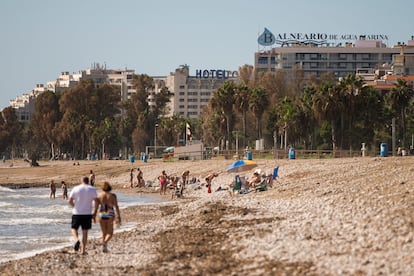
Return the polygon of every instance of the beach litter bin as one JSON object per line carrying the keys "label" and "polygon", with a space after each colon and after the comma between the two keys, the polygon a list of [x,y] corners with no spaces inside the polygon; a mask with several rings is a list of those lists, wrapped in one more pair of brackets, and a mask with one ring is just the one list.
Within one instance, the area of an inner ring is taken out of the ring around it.
{"label": "beach litter bin", "polygon": [[135,161],[135,157],[132,155],[130,155],[129,159],[130,163],[134,163]]}
{"label": "beach litter bin", "polygon": [[288,158],[290,159],[294,159],[296,158],[295,153],[295,148],[291,147],[290,149],[289,147]]}
{"label": "beach litter bin", "polygon": [[252,160],[252,152],[251,151],[247,151],[246,154],[246,159],[248,160]]}
{"label": "beach litter bin", "polygon": [[387,157],[388,155],[388,147],[387,143],[381,143],[380,146],[380,156],[383,157]]}
{"label": "beach litter bin", "polygon": [[143,158],[144,163],[148,163],[147,162],[148,157],[146,153],[145,155],[144,153]]}

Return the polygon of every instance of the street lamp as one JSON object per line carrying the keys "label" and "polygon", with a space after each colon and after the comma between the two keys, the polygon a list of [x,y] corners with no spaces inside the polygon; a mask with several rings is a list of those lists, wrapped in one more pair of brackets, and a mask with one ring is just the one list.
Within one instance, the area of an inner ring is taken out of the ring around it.
{"label": "street lamp", "polygon": [[157,124],[155,124],[154,135],[154,159],[157,153],[157,129],[159,125]]}

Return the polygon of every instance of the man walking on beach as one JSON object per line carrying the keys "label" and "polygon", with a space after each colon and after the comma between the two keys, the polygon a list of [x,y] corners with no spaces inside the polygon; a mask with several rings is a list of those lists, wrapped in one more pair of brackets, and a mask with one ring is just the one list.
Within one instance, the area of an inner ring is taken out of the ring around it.
{"label": "man walking on beach", "polygon": [[[95,219],[96,213],[92,214],[93,206],[93,202],[98,205],[97,194],[96,189],[89,185],[89,178],[85,176],[82,180],[82,183],[74,187],[71,191],[69,197],[69,204],[73,207],[72,212],[72,221],[71,226],[72,230],[72,234],[75,240],[74,250],[77,251],[81,248],[81,252],[84,256],[86,253],[86,247],[88,236],[88,231],[92,226],[92,219],[96,220]],[[82,229],[82,242],[79,241],[78,233],[79,225]]]}

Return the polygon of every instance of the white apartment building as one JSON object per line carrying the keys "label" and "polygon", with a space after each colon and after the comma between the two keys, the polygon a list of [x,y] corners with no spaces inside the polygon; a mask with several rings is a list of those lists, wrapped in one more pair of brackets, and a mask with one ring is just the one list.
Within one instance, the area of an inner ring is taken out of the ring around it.
{"label": "white apartment building", "polygon": [[13,107],[16,111],[16,115],[19,121],[25,123],[30,122],[34,113],[35,107],[35,101],[36,97],[47,90],[44,86],[43,84],[37,84],[35,88],[30,92],[17,97],[9,102],[11,107]]}
{"label": "white apartment building", "polygon": [[76,86],[80,80],[92,79],[96,85],[107,83],[114,85],[120,86],[121,94],[121,99],[124,100],[130,99],[131,95],[136,92],[132,87],[132,78],[134,74],[134,70],[128,69],[109,70],[97,63],[94,63],[91,69],[84,70],[71,74],[66,71],[61,73],[56,80],[47,82],[46,87],[42,84],[37,84],[35,88],[29,93],[16,97],[16,99],[10,101],[10,106],[16,109],[16,113],[20,122],[30,122],[32,118],[32,114],[34,113],[34,106],[36,97],[46,91],[58,92]]}

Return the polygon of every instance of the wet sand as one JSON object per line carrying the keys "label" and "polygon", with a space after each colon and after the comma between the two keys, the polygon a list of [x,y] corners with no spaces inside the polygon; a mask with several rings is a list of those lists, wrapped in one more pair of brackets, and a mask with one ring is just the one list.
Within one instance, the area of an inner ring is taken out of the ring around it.
{"label": "wet sand", "polygon": [[[75,275],[79,274],[102,275],[336,275],[412,275],[414,271],[414,196],[413,187],[414,157],[370,158],[355,158],[306,160],[255,160],[262,171],[271,172],[275,166],[279,166],[279,176],[272,189],[267,191],[233,196],[227,191],[215,191],[219,186],[226,187],[234,177],[235,173],[228,173],[224,170],[233,160],[217,160],[166,162],[149,160],[148,164],[140,161],[133,163],[133,168],[140,167],[146,181],[155,181],[157,176],[164,169],[168,174],[180,173],[185,169],[190,169],[190,175],[202,179],[211,172],[221,172],[218,178],[213,180],[213,192],[209,194],[204,186],[201,190],[187,189],[184,198],[154,205],[132,207],[122,211],[123,221],[137,223],[132,231],[116,234],[109,244],[110,253],[102,253],[100,239],[89,241],[87,257],[76,253],[70,247],[43,253],[24,259],[0,264],[0,275]],[[0,186],[46,186],[51,179],[68,181],[72,186],[93,168],[98,183],[107,180],[114,185],[116,193],[140,194],[157,192],[156,188],[126,189],[121,187],[128,183],[131,164],[126,161],[81,161],[79,166],[63,161],[43,162],[39,168],[31,168],[23,162],[17,162],[10,169],[10,161],[0,165]],[[240,174],[250,176],[254,169]]]}

